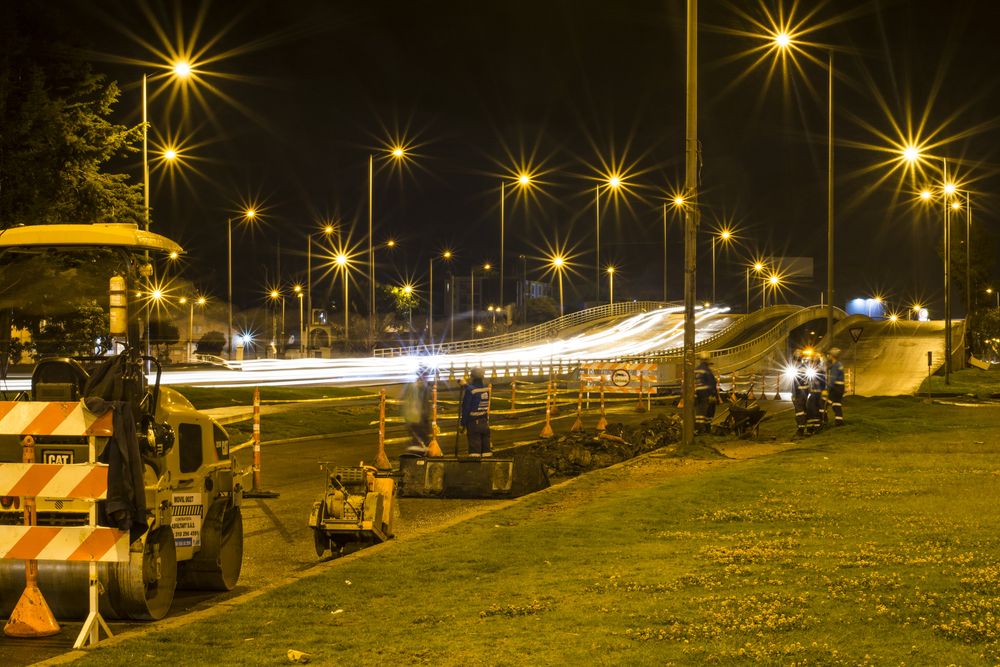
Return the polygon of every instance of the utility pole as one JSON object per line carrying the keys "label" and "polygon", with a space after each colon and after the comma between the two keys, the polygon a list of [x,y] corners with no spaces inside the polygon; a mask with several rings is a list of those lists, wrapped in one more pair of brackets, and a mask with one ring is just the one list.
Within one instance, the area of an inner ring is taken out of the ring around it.
{"label": "utility pole", "polygon": [[684,279],[684,302],[683,407],[683,448],[688,449],[694,445],[694,402],[695,324],[694,312],[696,297],[697,233],[699,224],[698,177],[697,91],[697,0],[687,0],[686,138],[685,143],[685,182]]}

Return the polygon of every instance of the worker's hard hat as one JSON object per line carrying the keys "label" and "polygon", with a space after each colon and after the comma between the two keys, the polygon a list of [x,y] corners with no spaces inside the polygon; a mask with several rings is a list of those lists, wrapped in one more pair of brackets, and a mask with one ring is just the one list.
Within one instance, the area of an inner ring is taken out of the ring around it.
{"label": "worker's hard hat", "polygon": [[837,358],[841,355],[842,351],[840,348],[834,347],[829,350],[829,356],[836,358]]}
{"label": "worker's hard hat", "polygon": [[705,361],[709,361],[711,360],[711,356],[709,352],[707,351],[702,351],[697,354],[699,360]]}
{"label": "worker's hard hat", "polygon": [[484,370],[480,367],[471,368],[470,375],[471,378],[480,380],[484,379],[485,375]]}

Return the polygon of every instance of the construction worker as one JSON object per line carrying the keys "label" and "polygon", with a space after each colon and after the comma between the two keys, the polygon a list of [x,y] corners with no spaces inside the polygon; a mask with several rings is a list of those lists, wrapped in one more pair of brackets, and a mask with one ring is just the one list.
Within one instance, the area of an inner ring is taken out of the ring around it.
{"label": "construction worker", "polygon": [[794,374],[792,378],[792,387],[791,398],[795,416],[796,429],[796,436],[800,437],[806,435],[807,417],[807,402],[809,386],[809,379],[807,373],[807,364],[801,349],[796,349],[793,353]]}
{"label": "construction worker", "polygon": [[822,419],[825,412],[826,388],[825,376],[817,355],[809,354],[806,371],[808,382],[808,392],[806,402],[806,414],[807,418],[806,429],[806,434],[811,435],[822,428]]}
{"label": "construction worker", "polygon": [[709,352],[703,351],[698,354],[699,363],[695,370],[695,433],[709,433],[711,429],[711,423],[715,413],[715,407],[721,400],[718,387],[718,381],[711,368],[712,363]]}
{"label": "construction worker", "polygon": [[828,353],[829,361],[827,369],[827,374],[829,398],[834,416],[834,426],[843,426],[844,424],[842,403],[845,391],[845,375],[843,366],[840,361],[841,352],[840,348],[833,347]]}
{"label": "construction worker", "polygon": [[470,382],[463,387],[461,406],[461,424],[467,432],[468,452],[470,457],[492,457],[489,422],[490,394],[489,390],[485,385],[485,375],[482,368],[477,367],[470,370]]}

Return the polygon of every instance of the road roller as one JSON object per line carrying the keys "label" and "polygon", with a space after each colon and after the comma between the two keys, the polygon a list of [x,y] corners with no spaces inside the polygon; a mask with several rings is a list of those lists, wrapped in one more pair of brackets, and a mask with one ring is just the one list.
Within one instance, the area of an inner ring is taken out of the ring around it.
{"label": "road roller", "polygon": [[[176,588],[227,591],[237,586],[243,558],[242,496],[250,470],[241,469],[229,451],[229,438],[224,428],[198,410],[176,390],[160,385],[160,362],[144,353],[141,335],[151,309],[152,255],[180,252],[182,248],[169,239],[128,224],[56,224],[10,228],[0,234],[0,285],[15,285],[14,289],[0,288],[0,349],[5,377],[12,313],[18,314],[18,279],[23,290],[45,290],[44,280],[89,271],[107,280],[110,310],[106,312],[107,337],[95,356],[52,356],[36,361],[29,390],[8,399],[43,402],[91,401],[96,373],[112,379],[102,385],[133,419],[145,501],[144,532],[130,544],[128,562],[99,563],[100,613],[107,619],[159,620],[169,612]],[[38,560],[38,585],[56,618],[83,618],[88,612],[88,563]],[[74,464],[88,462],[87,438],[49,435],[35,438],[34,463]],[[88,525],[90,501],[36,497],[36,525],[57,526]],[[9,616],[25,584],[24,560],[0,560],[0,616]],[[23,498],[0,496],[0,524],[23,524]],[[16,434],[0,435],[0,462],[23,462],[23,445]],[[45,262],[58,266],[36,284],[23,280]],[[61,286],[65,299],[80,298],[72,281]],[[103,437],[97,444],[98,459],[111,440]],[[39,316],[21,312],[20,317]]]}

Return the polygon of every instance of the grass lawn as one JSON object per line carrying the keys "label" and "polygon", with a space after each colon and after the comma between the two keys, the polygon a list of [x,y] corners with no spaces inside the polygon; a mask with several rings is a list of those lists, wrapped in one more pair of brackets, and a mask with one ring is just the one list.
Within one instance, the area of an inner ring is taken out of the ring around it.
{"label": "grass lawn", "polygon": [[[946,385],[944,381],[944,376],[931,376],[929,385],[931,393],[951,393],[972,394],[982,398],[987,398],[992,394],[1000,394],[1000,370],[983,370],[970,368],[952,372],[951,377],[951,383]],[[926,394],[928,390],[928,379],[924,379],[917,394]]]}
{"label": "grass lawn", "polygon": [[[80,665],[281,664],[289,648],[309,652],[315,664],[538,665],[593,664],[996,664],[1000,659],[1000,553],[996,501],[1000,483],[1000,407],[967,408],[929,404],[913,398],[847,399],[847,425],[792,444],[780,439],[756,444],[705,437],[731,457],[723,460],[683,460],[661,453],[586,476],[417,540],[402,537],[361,557],[331,563],[325,570],[202,621],[93,650]],[[765,423],[764,434],[793,431],[788,414]]]}

